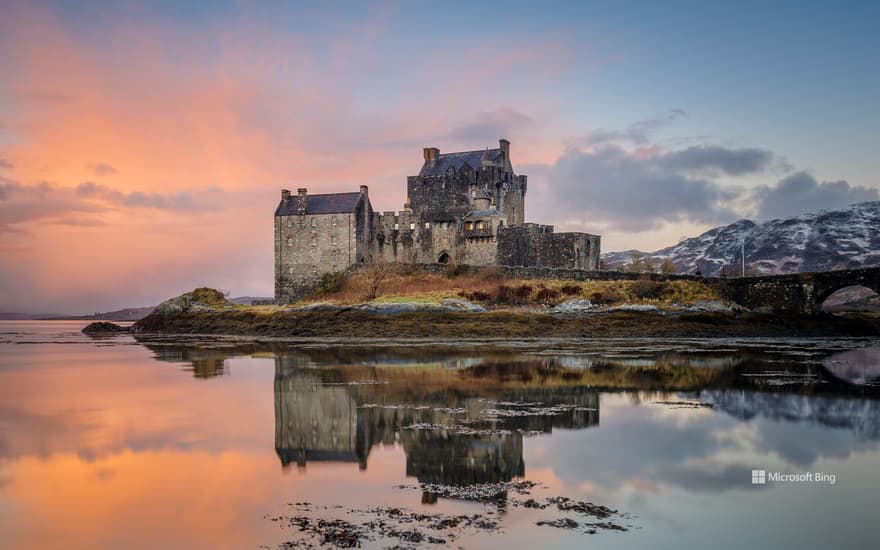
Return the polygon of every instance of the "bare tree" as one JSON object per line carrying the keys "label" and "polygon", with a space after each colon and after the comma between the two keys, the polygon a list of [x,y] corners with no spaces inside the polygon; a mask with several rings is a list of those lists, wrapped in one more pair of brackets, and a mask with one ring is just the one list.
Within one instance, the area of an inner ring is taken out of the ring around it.
{"label": "bare tree", "polygon": [[674,262],[670,258],[666,257],[668,258],[664,258],[660,265],[660,269],[661,273],[666,274],[674,274],[678,273],[678,269]]}
{"label": "bare tree", "polygon": [[368,292],[365,300],[375,300],[380,293],[381,288],[385,280],[391,275],[393,270],[391,265],[387,263],[373,265],[368,273]]}

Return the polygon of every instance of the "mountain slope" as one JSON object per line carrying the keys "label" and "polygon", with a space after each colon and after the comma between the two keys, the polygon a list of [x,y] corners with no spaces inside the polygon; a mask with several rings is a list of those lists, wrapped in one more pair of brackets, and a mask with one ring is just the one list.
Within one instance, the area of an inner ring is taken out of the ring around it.
{"label": "mountain slope", "polygon": [[[672,261],[681,273],[700,273],[707,276],[740,272],[742,259],[741,246],[745,243],[746,270],[750,273],[767,274],[821,271],[876,266],[880,265],[880,200],[855,204],[843,209],[804,214],[794,218],[773,220],[763,223],[741,220],[727,226],[714,228],[695,238],[686,239],[675,245],[652,253],[641,253],[644,257],[652,259],[657,264],[668,258]],[[606,269],[613,269],[631,262],[634,251],[606,253],[602,257]]]}

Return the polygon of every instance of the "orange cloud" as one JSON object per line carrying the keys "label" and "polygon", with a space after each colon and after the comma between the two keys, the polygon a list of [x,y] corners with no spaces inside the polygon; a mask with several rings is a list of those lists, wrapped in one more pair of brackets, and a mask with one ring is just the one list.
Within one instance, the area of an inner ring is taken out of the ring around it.
{"label": "orange cloud", "polygon": [[116,14],[111,21],[96,15],[102,34],[83,32],[53,10],[25,3],[11,5],[0,22],[0,49],[11,53],[0,72],[0,158],[0,309],[85,311],[151,303],[196,283],[230,287],[237,294],[272,294],[271,216],[280,187],[306,187],[315,191],[343,191],[368,183],[377,210],[400,209],[404,201],[406,175],[416,173],[421,163],[421,147],[472,148],[494,144],[473,142],[496,131],[508,133],[521,162],[546,162],[559,147],[536,120],[562,120],[553,109],[521,91],[523,73],[551,81],[570,60],[571,48],[562,34],[512,46],[507,39],[482,38],[406,53],[408,64],[386,58],[378,45],[387,33],[388,8],[381,8],[372,19],[325,39],[276,32],[265,24],[243,18],[186,30],[165,21]]}

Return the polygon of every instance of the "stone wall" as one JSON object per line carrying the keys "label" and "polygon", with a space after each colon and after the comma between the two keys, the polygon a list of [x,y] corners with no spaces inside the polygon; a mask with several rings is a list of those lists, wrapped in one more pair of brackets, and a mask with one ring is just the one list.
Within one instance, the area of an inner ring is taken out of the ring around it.
{"label": "stone wall", "polygon": [[554,233],[553,226],[528,223],[514,226],[505,226],[499,229],[497,260],[499,264],[509,266],[531,266],[567,269],[599,269],[600,240],[598,236],[581,233]]}
{"label": "stone wall", "polygon": [[370,219],[372,214],[368,201],[362,201],[353,213],[309,214],[275,217],[275,296],[278,304],[297,300],[309,291],[324,273],[344,271],[356,265],[370,263],[369,239],[371,235]]}

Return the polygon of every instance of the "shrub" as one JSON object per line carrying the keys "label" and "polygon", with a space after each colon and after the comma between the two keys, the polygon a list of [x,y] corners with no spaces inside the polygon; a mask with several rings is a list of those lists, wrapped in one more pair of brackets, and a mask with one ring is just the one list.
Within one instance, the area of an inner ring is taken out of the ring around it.
{"label": "shrub", "polygon": [[581,295],[582,291],[581,287],[576,285],[565,285],[560,288],[562,294],[566,296],[570,296]]}
{"label": "shrub", "polygon": [[466,269],[464,265],[456,263],[451,262],[446,265],[444,269],[444,273],[446,277],[452,279],[457,277],[465,273]]}
{"label": "shrub", "polygon": [[321,280],[318,283],[316,290],[318,294],[327,294],[339,292],[343,288],[345,281],[345,275],[340,272],[327,272],[322,274]]}
{"label": "shrub", "polygon": [[539,303],[547,305],[555,303],[558,299],[560,295],[560,292],[552,289],[546,288],[540,288],[535,296],[535,301]]}
{"label": "shrub", "polygon": [[479,302],[488,302],[492,300],[492,295],[482,291],[477,290],[469,293],[462,291],[458,293],[459,296],[466,299],[470,301]]}
{"label": "shrub", "polygon": [[666,285],[663,283],[657,282],[645,277],[636,282],[633,287],[633,294],[639,298],[644,299],[659,299],[662,295]]}
{"label": "shrub", "polygon": [[521,285],[515,289],[513,294],[516,302],[520,304],[525,303],[529,298],[533,290],[532,286],[526,285]]}

